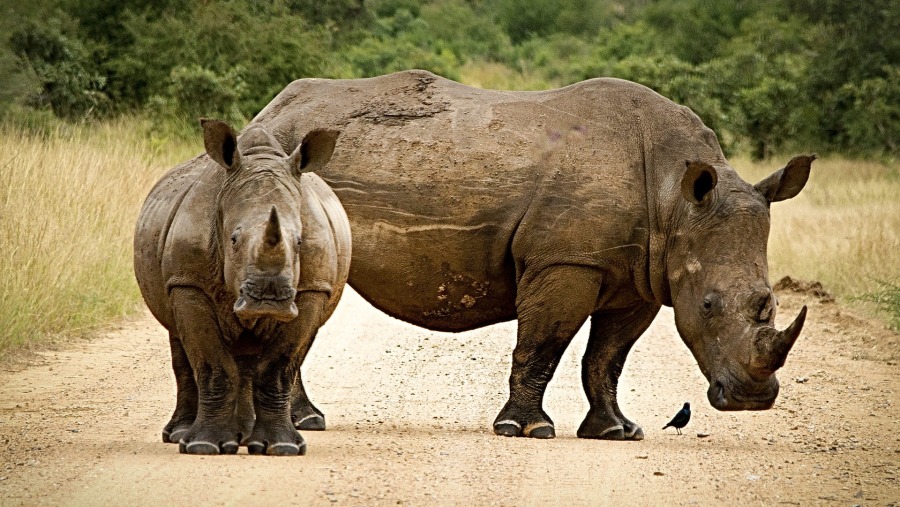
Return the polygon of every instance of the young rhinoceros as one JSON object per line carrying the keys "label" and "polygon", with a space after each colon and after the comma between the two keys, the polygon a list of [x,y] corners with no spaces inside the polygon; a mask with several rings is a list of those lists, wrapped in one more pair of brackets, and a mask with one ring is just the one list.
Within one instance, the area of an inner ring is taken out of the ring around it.
{"label": "young rhinoceros", "polygon": [[311,131],[291,155],[286,155],[265,127],[249,126],[238,138],[231,127],[220,121],[202,120],[208,161],[199,158],[170,170],[151,190],[138,219],[135,236],[135,272],[143,296],[152,313],[168,331],[178,392],[177,408],[163,433],[164,441],[180,443],[180,452],[194,454],[233,454],[244,441],[252,454],[293,455],[305,453],[305,443],[291,421],[323,417],[309,402],[292,410],[293,398],[307,399],[300,381],[300,366],[319,328],[333,312],[348,277],[352,241],[347,216],[333,191],[314,173],[331,159],[338,132],[323,130]]}

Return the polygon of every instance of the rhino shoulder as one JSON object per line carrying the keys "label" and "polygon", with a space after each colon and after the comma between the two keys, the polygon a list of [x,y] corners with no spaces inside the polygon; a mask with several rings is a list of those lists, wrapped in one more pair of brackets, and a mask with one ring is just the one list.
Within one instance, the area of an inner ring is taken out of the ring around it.
{"label": "rhino shoulder", "polygon": [[217,215],[216,198],[220,188],[223,175],[209,164],[203,170],[199,171],[191,181],[186,182],[179,199],[172,203],[170,223],[162,240],[162,274],[167,288],[177,285],[203,285],[216,278],[216,263],[218,242],[215,221]]}

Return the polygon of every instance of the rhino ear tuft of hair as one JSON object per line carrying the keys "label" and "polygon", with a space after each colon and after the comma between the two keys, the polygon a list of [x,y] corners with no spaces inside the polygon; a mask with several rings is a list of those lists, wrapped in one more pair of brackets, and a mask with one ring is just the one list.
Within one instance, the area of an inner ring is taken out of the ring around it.
{"label": "rhino ear tuft of hair", "polygon": [[717,184],[718,176],[716,169],[712,166],[704,162],[689,160],[685,162],[686,170],[681,183],[681,191],[685,199],[694,204],[699,205],[703,204],[707,202]]}

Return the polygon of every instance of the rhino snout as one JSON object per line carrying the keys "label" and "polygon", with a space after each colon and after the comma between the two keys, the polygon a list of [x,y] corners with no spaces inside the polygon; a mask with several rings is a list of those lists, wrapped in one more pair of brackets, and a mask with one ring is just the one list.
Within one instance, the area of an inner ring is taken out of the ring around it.
{"label": "rhino snout", "polygon": [[233,309],[237,316],[242,319],[247,320],[269,317],[285,322],[297,317],[298,311],[295,301],[297,291],[286,277],[277,276],[275,277],[261,277],[248,280],[241,284],[239,297],[235,303]]}
{"label": "rhino snout", "polygon": [[766,410],[772,407],[779,392],[779,383],[774,374],[761,383],[753,380],[738,381],[726,374],[711,382],[707,392],[709,403],[718,410],[723,411],[752,410]]}

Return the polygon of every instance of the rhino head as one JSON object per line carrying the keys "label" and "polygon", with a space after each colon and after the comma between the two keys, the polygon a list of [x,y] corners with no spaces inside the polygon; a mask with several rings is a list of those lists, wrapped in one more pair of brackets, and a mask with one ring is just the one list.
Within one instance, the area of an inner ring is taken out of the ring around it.
{"label": "rhino head", "polygon": [[326,130],[316,130],[309,133],[293,153],[286,155],[274,137],[263,126],[251,125],[238,137],[229,124],[216,120],[201,119],[206,154],[226,170],[225,182],[218,196],[217,238],[222,255],[225,289],[234,300],[233,310],[242,323],[253,326],[257,319],[268,317],[286,323],[299,315],[295,299],[300,276],[299,248],[302,236],[301,193],[300,179],[303,173],[316,171],[324,166],[332,156],[338,132]]}
{"label": "rhino head", "polygon": [[800,333],[806,316],[806,306],[785,330],[774,328],[776,301],[768,279],[766,250],[770,224],[769,204],[796,196],[806,184],[814,156],[799,156],[791,160],[786,166],[754,185],[747,184],[727,164],[717,167],[698,161],[688,161],[682,180],[667,251],[668,282],[678,331],[697,360],[701,370],[709,381],[708,400],[718,410],[765,410],[773,405],[780,388],[774,371],[783,366],[787,355]]}

